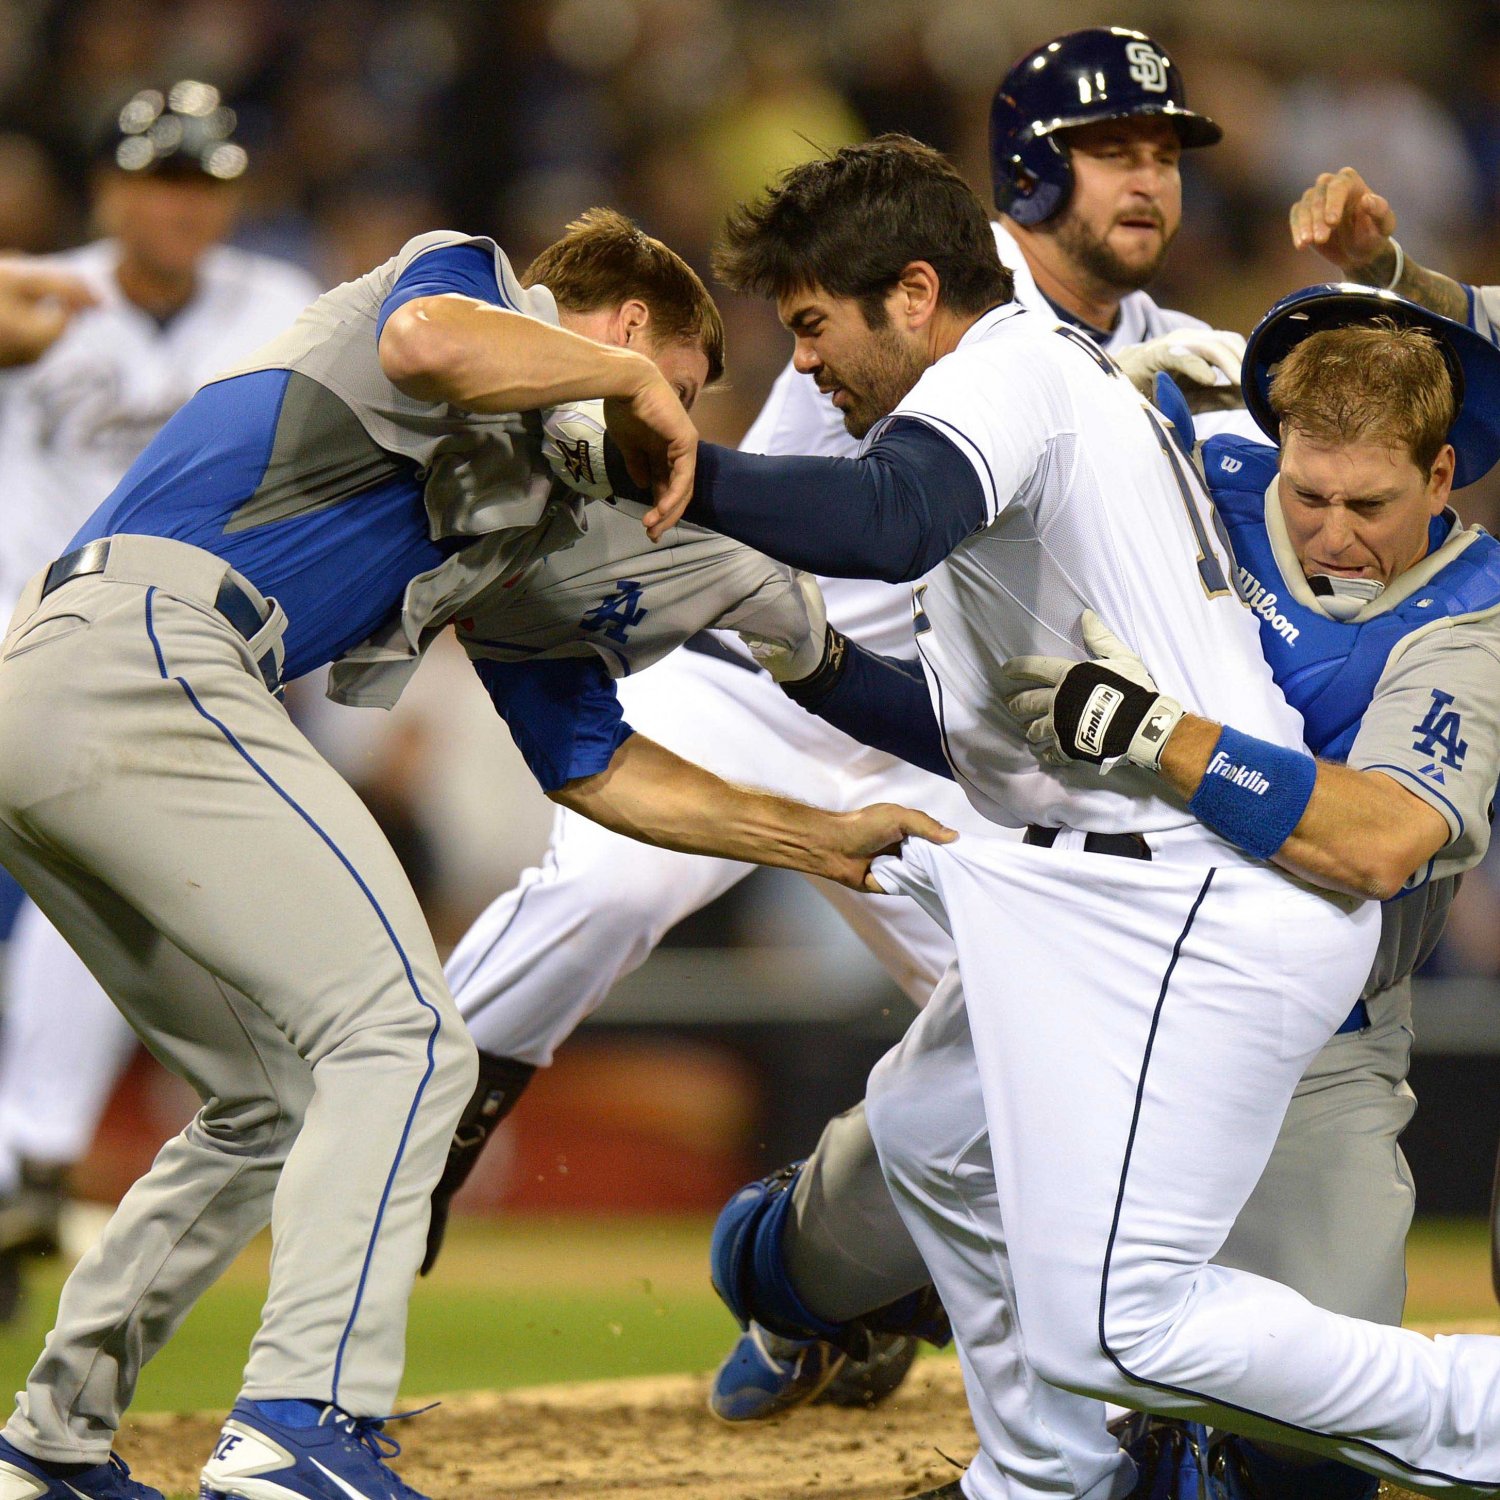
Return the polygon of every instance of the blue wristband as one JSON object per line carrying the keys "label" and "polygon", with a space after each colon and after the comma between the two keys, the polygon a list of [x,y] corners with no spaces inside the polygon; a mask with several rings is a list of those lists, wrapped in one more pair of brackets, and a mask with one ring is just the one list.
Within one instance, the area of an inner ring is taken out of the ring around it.
{"label": "blue wristband", "polygon": [[1316,776],[1316,760],[1309,754],[1277,746],[1225,726],[1220,735],[1199,788],[1189,802],[1189,808],[1199,820],[1254,857],[1269,860],[1293,832],[1310,802]]}

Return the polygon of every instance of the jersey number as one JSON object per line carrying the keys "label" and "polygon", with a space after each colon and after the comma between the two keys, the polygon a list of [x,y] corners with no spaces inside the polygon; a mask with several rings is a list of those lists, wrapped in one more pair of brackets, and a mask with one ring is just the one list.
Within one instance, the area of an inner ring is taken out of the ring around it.
{"label": "jersey number", "polygon": [[[1196,473],[1190,481],[1177,449],[1162,426],[1153,409],[1148,406],[1143,409],[1173,473],[1197,545],[1197,568],[1202,586],[1209,598],[1231,592],[1223,564],[1212,544],[1198,502],[1199,494],[1208,506],[1228,552],[1227,540],[1222,535],[1221,524],[1209,498],[1196,481]],[[1056,328],[1056,332],[1087,354],[1107,375],[1118,376],[1120,369],[1097,344],[1076,329],[1064,325]]]}

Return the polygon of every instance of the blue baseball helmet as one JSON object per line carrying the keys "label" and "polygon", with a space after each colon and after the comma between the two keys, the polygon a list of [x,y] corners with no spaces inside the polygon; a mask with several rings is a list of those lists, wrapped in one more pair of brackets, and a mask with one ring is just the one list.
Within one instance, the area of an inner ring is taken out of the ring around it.
{"label": "blue baseball helmet", "polygon": [[1264,317],[1249,336],[1242,368],[1242,385],[1248,410],[1258,425],[1275,443],[1280,443],[1280,424],[1270,404],[1269,389],[1277,365],[1300,341],[1317,332],[1389,318],[1399,326],[1423,328],[1436,338],[1453,383],[1457,416],[1447,436],[1456,453],[1455,489],[1476,482],[1500,460],[1500,349],[1468,327],[1430,311],[1394,293],[1354,283],[1327,283],[1304,288],[1283,298]]}
{"label": "blue baseball helmet", "polygon": [[1065,34],[1024,55],[1007,73],[993,98],[990,115],[990,149],[995,205],[1023,226],[1042,223],[1063,209],[1073,187],[1073,174],[1067,146],[1056,138],[1057,132],[1093,122],[1133,116],[1165,116],[1173,122],[1184,147],[1212,146],[1222,138],[1222,129],[1210,118],[1187,110],[1181,72],[1157,43],[1140,31],[1102,26]]}

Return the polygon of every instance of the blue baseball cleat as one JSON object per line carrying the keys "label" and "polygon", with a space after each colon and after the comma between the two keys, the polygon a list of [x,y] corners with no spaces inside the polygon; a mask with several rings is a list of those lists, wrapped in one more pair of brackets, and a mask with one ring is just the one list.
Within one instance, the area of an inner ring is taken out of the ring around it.
{"label": "blue baseball cleat", "polygon": [[741,1336],[715,1374],[709,1393],[709,1410],[723,1421],[736,1424],[764,1420],[790,1412],[817,1399],[837,1375],[849,1356],[833,1345],[818,1339],[793,1339],[774,1334],[753,1322]]}
{"label": "blue baseball cleat", "polygon": [[812,1403],[871,1409],[892,1394],[903,1382],[918,1353],[916,1337],[889,1333],[870,1333],[868,1357],[858,1360],[825,1340],[781,1337],[752,1322],[716,1373],[710,1390],[709,1409],[722,1420],[735,1424],[769,1419]]}
{"label": "blue baseball cleat", "polygon": [[128,1465],[114,1454],[104,1463],[62,1476],[50,1472],[39,1461],[0,1437],[0,1500],[164,1500],[161,1492],[131,1478]]}
{"label": "blue baseball cleat", "polygon": [[383,1433],[384,1419],[354,1418],[334,1405],[290,1401],[258,1402],[241,1400],[225,1422],[213,1454],[201,1473],[200,1500],[426,1500],[387,1466],[385,1460],[400,1453],[400,1445]]}

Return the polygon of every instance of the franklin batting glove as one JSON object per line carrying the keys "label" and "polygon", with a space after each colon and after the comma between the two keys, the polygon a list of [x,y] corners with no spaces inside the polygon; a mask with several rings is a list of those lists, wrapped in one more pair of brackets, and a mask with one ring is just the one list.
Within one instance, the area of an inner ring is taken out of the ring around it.
{"label": "franklin batting glove", "polygon": [[1141,660],[1109,630],[1092,610],[1084,611],[1080,622],[1085,645],[1092,657],[1086,662],[1043,656],[1021,656],[1010,659],[1001,668],[1003,703],[1022,726],[1027,740],[1044,763],[1059,766],[1080,762],[1092,764],[1107,772],[1124,760],[1149,771],[1158,772],[1162,748],[1185,711],[1178,702],[1160,693]]}

